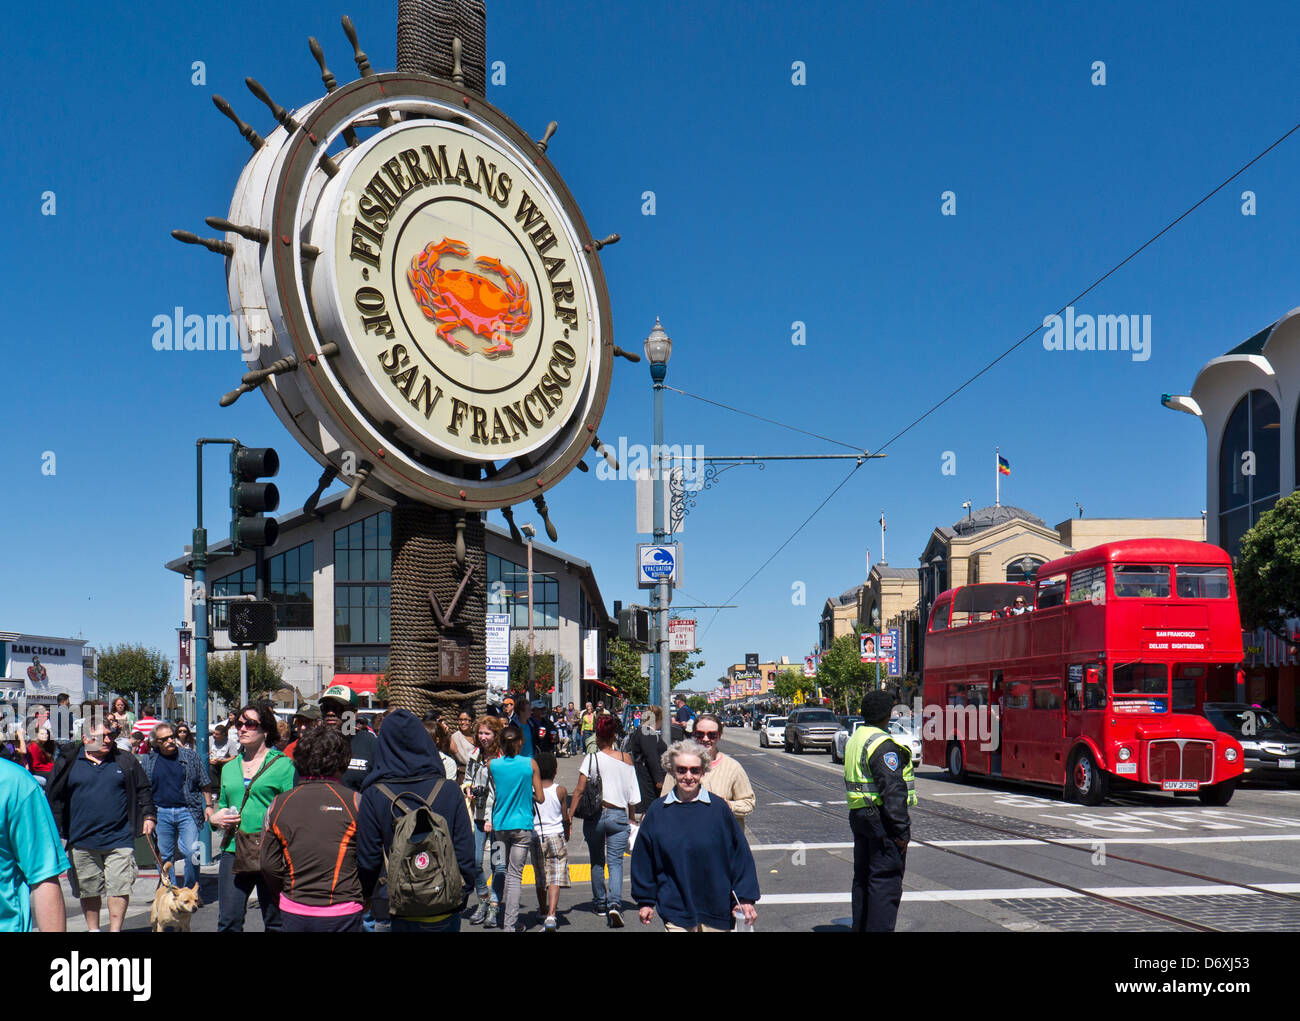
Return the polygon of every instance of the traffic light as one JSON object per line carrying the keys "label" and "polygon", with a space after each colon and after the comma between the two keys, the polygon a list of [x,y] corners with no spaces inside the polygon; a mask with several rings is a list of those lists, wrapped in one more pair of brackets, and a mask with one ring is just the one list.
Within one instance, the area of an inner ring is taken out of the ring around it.
{"label": "traffic light", "polygon": [[273,546],[278,536],[278,523],[272,518],[262,517],[263,513],[275,511],[279,504],[278,488],[272,483],[256,481],[263,477],[273,477],[278,473],[279,459],[274,448],[251,448],[236,444],[233,448],[230,457],[230,468],[232,479],[230,494],[231,517],[230,536],[233,551],[238,552],[246,547]]}
{"label": "traffic light", "polygon": [[619,610],[618,617],[619,638],[635,646],[646,646],[649,642],[649,612],[645,607],[637,606],[630,606]]}
{"label": "traffic light", "polygon": [[251,646],[259,644],[269,644],[275,641],[278,635],[275,606],[270,600],[241,600],[228,603],[228,633],[232,646]]}

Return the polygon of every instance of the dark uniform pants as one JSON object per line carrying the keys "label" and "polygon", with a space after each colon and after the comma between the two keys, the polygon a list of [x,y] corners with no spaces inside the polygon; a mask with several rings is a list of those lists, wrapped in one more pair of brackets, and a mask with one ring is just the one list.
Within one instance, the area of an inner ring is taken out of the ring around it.
{"label": "dark uniform pants", "polygon": [[853,930],[860,932],[892,932],[895,927],[902,891],[905,857],[896,844],[885,833],[879,812],[872,807],[850,810],[850,824],[854,839],[854,870],[852,890],[852,912]]}

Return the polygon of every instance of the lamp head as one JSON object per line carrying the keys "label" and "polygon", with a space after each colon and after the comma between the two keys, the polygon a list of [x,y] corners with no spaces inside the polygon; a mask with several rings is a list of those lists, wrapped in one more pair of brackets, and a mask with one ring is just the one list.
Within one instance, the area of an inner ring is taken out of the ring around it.
{"label": "lamp head", "polygon": [[651,332],[644,342],[644,349],[647,360],[650,364],[652,373],[658,383],[666,374],[666,366],[671,355],[672,345],[672,340],[665,332],[658,317],[656,317],[656,322]]}
{"label": "lamp head", "polygon": [[536,530],[533,525],[526,523],[520,527],[521,532],[530,540],[534,538],[536,534]]}

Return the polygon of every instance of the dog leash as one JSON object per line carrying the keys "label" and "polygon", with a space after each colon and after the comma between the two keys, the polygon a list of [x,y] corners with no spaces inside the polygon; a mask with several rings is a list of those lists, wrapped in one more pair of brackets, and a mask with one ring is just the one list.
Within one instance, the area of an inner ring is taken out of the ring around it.
{"label": "dog leash", "polygon": [[154,833],[145,834],[145,839],[158,866],[160,882],[167,887],[175,887],[175,883],[168,879]]}

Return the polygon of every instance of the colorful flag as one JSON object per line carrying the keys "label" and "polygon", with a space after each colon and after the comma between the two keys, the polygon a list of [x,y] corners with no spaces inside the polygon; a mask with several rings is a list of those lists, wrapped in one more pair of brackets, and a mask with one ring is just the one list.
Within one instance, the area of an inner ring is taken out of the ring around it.
{"label": "colorful flag", "polygon": [[1000,475],[1005,475],[1009,476],[1011,473],[1009,462],[1007,459],[999,455],[997,458],[998,464],[998,471]]}

